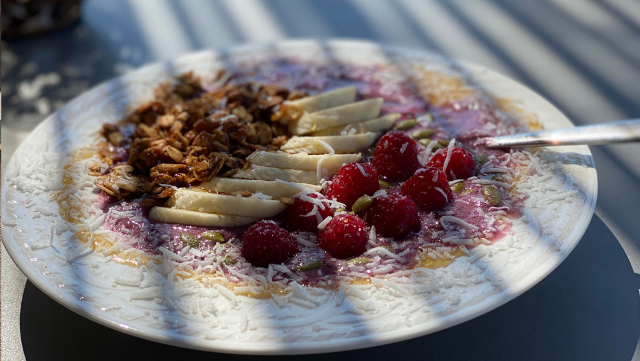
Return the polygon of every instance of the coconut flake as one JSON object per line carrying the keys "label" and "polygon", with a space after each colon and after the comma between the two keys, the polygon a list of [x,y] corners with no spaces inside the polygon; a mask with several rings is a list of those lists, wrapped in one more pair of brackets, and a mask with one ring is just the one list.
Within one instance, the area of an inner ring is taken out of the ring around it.
{"label": "coconut flake", "polygon": [[434,187],[434,189],[435,189],[441,193],[445,198],[445,202],[448,203],[448,198],[445,192],[439,187]]}
{"label": "coconut flake", "polygon": [[446,175],[446,169],[448,165],[451,158],[453,149],[455,144],[455,138],[451,140],[448,147],[447,154],[445,161],[443,165],[443,171]]}
{"label": "coconut flake", "polygon": [[439,221],[445,230],[449,230],[445,223],[446,222],[448,222],[455,223],[463,227],[473,230],[478,230],[478,227],[467,222],[457,217],[451,216],[442,216]]}
{"label": "coconut flake", "polygon": [[323,221],[318,224],[317,228],[321,230],[323,230],[327,224],[331,221],[333,217],[331,216],[327,216]]}

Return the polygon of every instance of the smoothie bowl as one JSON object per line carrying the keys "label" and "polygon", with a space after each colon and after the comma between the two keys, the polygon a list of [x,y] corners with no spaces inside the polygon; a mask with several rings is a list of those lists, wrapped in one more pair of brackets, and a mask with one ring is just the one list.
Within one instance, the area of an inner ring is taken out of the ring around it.
{"label": "smoothie bowl", "polygon": [[419,51],[389,48],[365,42],[342,42],[290,42],[269,46],[250,46],[223,53],[206,52],[190,55],[169,63],[150,66],[96,88],[68,104],[33,132],[9,163],[3,186],[3,239],[16,263],[38,287],[66,306],[101,323],[141,337],[182,346],[223,352],[273,354],[327,352],[379,345],[431,333],[488,312],[525,291],[550,273],[578,243],[593,213],[596,191],[595,171],[588,148],[498,150],[485,148],[483,137],[571,125],[551,104],[522,86],[490,70]]}

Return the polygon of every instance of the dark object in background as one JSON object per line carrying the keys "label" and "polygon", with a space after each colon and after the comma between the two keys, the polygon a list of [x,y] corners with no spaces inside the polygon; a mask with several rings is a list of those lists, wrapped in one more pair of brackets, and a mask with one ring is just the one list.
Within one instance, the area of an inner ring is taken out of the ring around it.
{"label": "dark object in background", "polygon": [[6,40],[27,37],[39,34],[64,28],[72,23],[80,17],[80,5],[83,0],[2,0],[1,26],[2,38]]}

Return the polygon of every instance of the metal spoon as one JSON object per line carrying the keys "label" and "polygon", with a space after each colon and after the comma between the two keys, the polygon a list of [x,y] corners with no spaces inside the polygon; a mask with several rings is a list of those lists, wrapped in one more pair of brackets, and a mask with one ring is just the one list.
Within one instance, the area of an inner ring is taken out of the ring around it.
{"label": "metal spoon", "polygon": [[539,146],[585,145],[609,144],[614,143],[636,142],[640,140],[640,119],[635,119],[602,124],[582,126],[555,130],[546,130],[535,132],[495,137],[485,138],[487,141],[486,146],[493,148],[505,148]]}

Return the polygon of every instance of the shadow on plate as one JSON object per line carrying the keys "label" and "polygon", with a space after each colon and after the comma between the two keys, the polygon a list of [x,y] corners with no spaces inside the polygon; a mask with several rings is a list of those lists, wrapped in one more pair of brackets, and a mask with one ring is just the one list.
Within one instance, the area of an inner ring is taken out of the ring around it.
{"label": "shadow on plate", "polygon": [[[594,216],[593,220],[580,243],[568,258],[549,276],[523,295],[495,310],[468,322],[433,334],[398,343],[366,349],[331,354],[285,357],[278,359],[335,360],[384,360],[399,356],[408,359],[487,360],[630,360],[638,342],[640,309],[638,291],[640,276],[634,274],[628,259],[614,236],[598,217]],[[176,360],[247,360],[253,356],[217,354],[164,345],[126,335],[85,319],[55,302],[29,282],[24,293],[21,315],[21,335],[26,357],[29,361],[48,360]]]}

